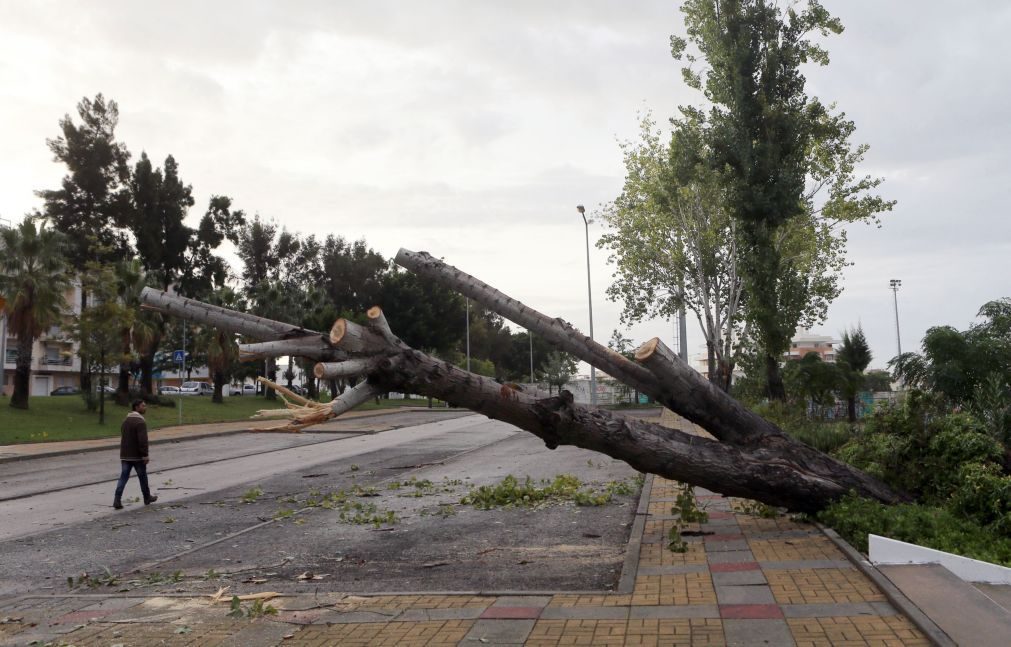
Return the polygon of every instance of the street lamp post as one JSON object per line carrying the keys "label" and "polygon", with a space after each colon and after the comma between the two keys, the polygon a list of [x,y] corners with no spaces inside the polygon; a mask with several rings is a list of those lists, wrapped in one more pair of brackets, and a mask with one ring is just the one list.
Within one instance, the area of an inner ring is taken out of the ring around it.
{"label": "street lamp post", "polygon": [[[588,293],[589,315],[589,335],[592,342],[594,338],[592,310],[592,293],[590,277],[590,259],[589,246],[588,221],[585,215],[585,209],[583,205],[577,205],[577,210],[583,218],[586,237],[587,275]],[[591,363],[590,369],[591,406],[597,406],[597,400],[595,368]]]}
{"label": "street lamp post", "polygon": [[466,300],[466,321],[465,325],[466,337],[466,369],[469,373],[471,366],[470,355],[470,340],[469,325],[470,315],[469,296]]}
{"label": "street lamp post", "polygon": [[890,288],[893,292],[895,319],[896,332],[898,355],[902,355],[898,313],[897,302],[897,292],[901,284],[901,280],[897,279],[890,279]]}

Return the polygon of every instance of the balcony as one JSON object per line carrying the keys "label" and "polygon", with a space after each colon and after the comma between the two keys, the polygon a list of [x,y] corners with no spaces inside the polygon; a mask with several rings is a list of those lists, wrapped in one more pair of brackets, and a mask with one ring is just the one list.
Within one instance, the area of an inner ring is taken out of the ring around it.
{"label": "balcony", "polygon": [[40,340],[45,340],[54,343],[72,343],[72,342],[67,331],[63,330],[60,326],[54,325],[44,331],[40,336]]}

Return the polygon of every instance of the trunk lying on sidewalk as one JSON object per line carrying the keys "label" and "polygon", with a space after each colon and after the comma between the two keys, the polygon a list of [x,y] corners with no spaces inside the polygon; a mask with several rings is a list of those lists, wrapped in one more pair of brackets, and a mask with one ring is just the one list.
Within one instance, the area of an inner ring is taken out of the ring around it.
{"label": "trunk lying on sidewalk", "polygon": [[715,440],[575,404],[567,391],[553,398],[472,374],[407,346],[395,336],[378,306],[370,309],[364,326],[340,318],[327,335],[146,289],[140,298],[145,306],[244,334],[271,344],[254,344],[250,351],[309,356],[320,360],[316,376],[360,376],[367,379],[332,402],[321,405],[300,399],[288,407],[291,421],[275,429],[297,430],[336,416],[383,392],[398,391],[437,398],[513,424],[542,438],[549,449],[569,444],[597,451],[626,462],[638,470],[701,486],[726,495],[746,497],[797,511],[815,512],[850,491],[889,503],[906,500],[905,496],[863,473],[793,439],[715,387],[689,367],[656,338],[639,348],[635,363],[591,340],[560,319],[552,319],[428,255],[401,250],[396,259],[398,264],[459,291],[630,386],[653,397],[672,410],[714,434]]}

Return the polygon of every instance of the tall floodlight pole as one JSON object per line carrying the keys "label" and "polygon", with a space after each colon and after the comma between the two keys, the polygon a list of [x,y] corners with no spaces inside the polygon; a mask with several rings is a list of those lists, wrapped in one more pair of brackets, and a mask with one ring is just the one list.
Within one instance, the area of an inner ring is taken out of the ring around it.
{"label": "tall floodlight pole", "polygon": [[[588,221],[585,215],[585,209],[583,205],[577,205],[577,210],[583,218],[586,237],[587,275],[588,293],[589,317],[589,334],[591,341],[594,339],[592,309],[592,293],[590,277],[590,259],[589,244]],[[590,371],[591,406],[597,406],[597,394],[596,385],[595,368],[591,363]]]}
{"label": "tall floodlight pole", "polygon": [[901,280],[897,279],[890,279],[890,288],[893,292],[895,320],[897,343],[898,355],[902,356],[899,322],[899,318],[897,304],[897,292],[901,284]]}
{"label": "tall floodlight pole", "polygon": [[468,297],[466,300],[466,321],[465,325],[466,333],[466,370],[470,373],[470,345],[469,322],[470,317],[469,312],[470,312],[469,299]]}

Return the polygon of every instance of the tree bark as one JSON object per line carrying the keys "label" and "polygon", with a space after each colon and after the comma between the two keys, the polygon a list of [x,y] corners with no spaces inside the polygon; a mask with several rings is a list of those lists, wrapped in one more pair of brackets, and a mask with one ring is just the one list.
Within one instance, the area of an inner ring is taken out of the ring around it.
{"label": "tree bark", "polygon": [[417,253],[401,249],[395,261],[406,268],[455,289],[508,319],[540,335],[556,346],[654,399],[678,414],[702,427],[722,441],[743,446],[761,445],[767,437],[784,435],[777,427],[753,413],[682,362],[672,369],[679,373],[675,384],[664,382],[644,367],[591,340],[562,319],[552,319],[505,295],[495,289],[425,253]]}
{"label": "tree bark", "polygon": [[311,358],[316,361],[335,361],[347,358],[346,354],[337,352],[323,335],[314,333],[288,339],[245,344],[239,344],[240,361],[244,361],[288,355]]}
{"label": "tree bark", "polygon": [[778,358],[766,355],[765,359],[767,396],[772,400],[785,401],[786,397],[785,387]]}
{"label": "tree bark", "polygon": [[115,401],[119,406],[128,406],[130,401],[129,386],[130,373],[128,364],[121,364],[119,367],[117,383],[117,389],[115,395]]}
{"label": "tree bark", "polygon": [[[365,367],[364,380],[327,406],[305,406],[292,413],[295,420],[284,428],[293,431],[341,413],[382,392],[395,391],[437,398],[516,425],[542,438],[550,449],[566,443],[597,451],[627,462],[639,470],[698,485],[729,495],[746,497],[798,511],[817,511],[850,491],[893,504],[907,498],[865,474],[789,438],[775,426],[752,413],[694,371],[656,339],[646,343],[636,353],[637,364],[586,339],[565,322],[550,319],[494,291],[485,305],[505,315],[507,311],[525,317],[520,323],[581,358],[591,358],[614,377],[626,377],[645,392],[673,403],[714,425],[725,437],[722,442],[643,422],[629,420],[604,410],[576,405],[567,390],[552,398],[473,374],[408,347],[386,331],[377,316],[365,327],[343,319],[336,323],[330,342],[353,360],[370,360],[347,369]],[[261,323],[261,334],[275,335],[283,323]],[[223,318],[214,312],[215,320],[245,325],[241,318]],[[489,286],[477,291],[470,283],[467,288],[488,298]],[[193,313],[192,319],[208,324]]]}
{"label": "tree bark", "polygon": [[29,409],[30,377],[33,345],[35,340],[29,336],[18,336],[18,354],[15,366],[14,383],[10,403],[10,407],[21,409]]}

